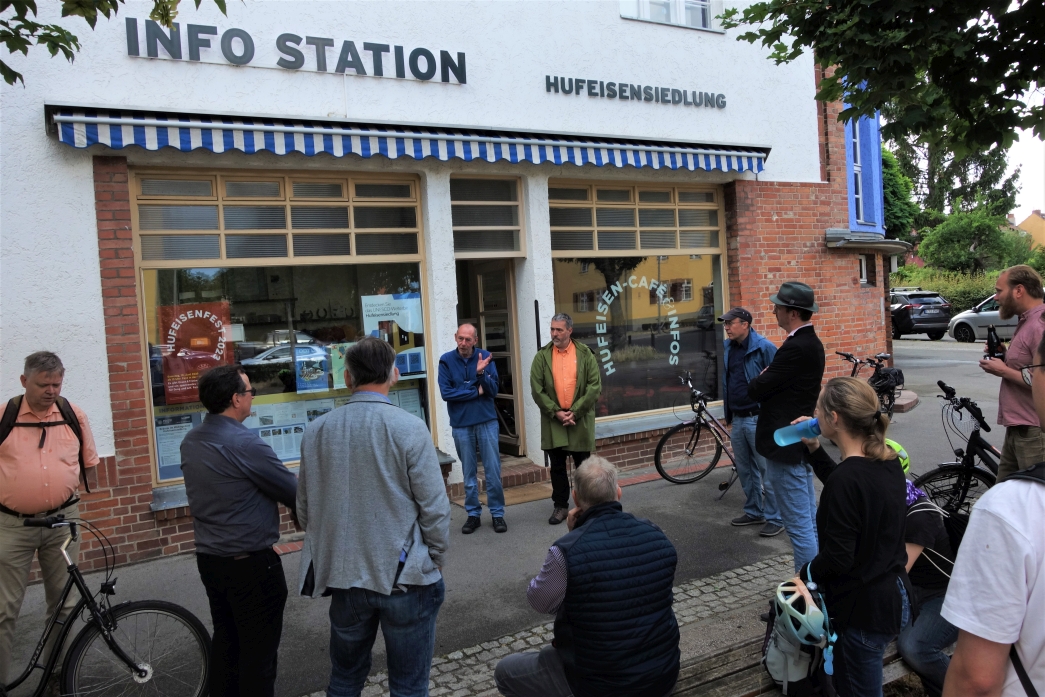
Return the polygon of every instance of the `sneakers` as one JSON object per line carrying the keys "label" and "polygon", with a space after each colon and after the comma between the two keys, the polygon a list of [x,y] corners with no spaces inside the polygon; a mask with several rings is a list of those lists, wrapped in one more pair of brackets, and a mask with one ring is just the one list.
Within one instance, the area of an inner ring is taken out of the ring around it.
{"label": "sneakers", "polygon": [[493,517],[493,528],[496,533],[502,533],[507,532],[508,528],[505,521],[503,517]]}
{"label": "sneakers", "polygon": [[737,518],[731,519],[731,526],[740,526],[759,525],[766,522],[764,518],[755,518],[745,513],[745,514]]}
{"label": "sneakers", "polygon": [[481,526],[481,519],[477,516],[469,516],[466,522],[462,528],[462,534],[470,534],[472,533]]}
{"label": "sneakers", "polygon": [[759,535],[763,537],[773,537],[779,535],[784,529],[784,527],[767,521],[761,530],[760,529]]}
{"label": "sneakers", "polygon": [[551,516],[548,521],[550,525],[556,525],[560,524],[566,520],[568,516],[568,509],[564,507],[555,507]]}

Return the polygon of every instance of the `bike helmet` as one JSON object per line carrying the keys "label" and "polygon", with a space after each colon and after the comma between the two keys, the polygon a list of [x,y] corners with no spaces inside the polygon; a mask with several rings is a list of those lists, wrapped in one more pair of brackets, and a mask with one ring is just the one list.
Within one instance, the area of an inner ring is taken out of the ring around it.
{"label": "bike helmet", "polygon": [[787,581],[778,585],[775,596],[776,614],[776,622],[782,626],[786,634],[802,644],[823,647],[827,645],[830,633],[824,611],[815,604],[808,603],[793,581]]}
{"label": "bike helmet", "polygon": [[910,464],[910,459],[908,454],[901,444],[891,439],[886,439],[885,441],[886,445],[896,451],[899,457],[899,461],[905,474],[909,474]]}

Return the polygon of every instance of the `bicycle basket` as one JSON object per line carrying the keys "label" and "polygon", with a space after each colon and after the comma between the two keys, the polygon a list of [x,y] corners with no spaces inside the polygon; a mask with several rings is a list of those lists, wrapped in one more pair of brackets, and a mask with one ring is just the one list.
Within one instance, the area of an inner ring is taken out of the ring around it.
{"label": "bicycle basket", "polygon": [[904,387],[904,376],[902,370],[895,368],[883,368],[870,378],[869,382],[876,391],[881,390],[890,390]]}

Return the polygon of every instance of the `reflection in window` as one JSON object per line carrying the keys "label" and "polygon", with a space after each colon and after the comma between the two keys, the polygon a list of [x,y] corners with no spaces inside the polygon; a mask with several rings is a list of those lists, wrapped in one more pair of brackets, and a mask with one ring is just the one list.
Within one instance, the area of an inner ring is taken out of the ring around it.
{"label": "reflection in window", "polygon": [[247,426],[259,434],[285,462],[299,460],[301,438],[308,423],[345,402],[351,393],[344,381],[344,351],[365,335],[379,336],[394,346],[401,377],[391,401],[427,422],[426,350],[418,263],[399,264],[249,267],[143,270],[143,294],[160,480],[181,477],[179,448],[182,437],[204,418],[195,385],[199,374],[212,366],[240,362],[258,393]]}
{"label": "reflection in window", "polygon": [[[718,398],[718,359],[722,338],[721,326],[715,324],[715,268],[720,262],[720,255],[702,255],[700,260],[681,255],[667,257],[621,257],[553,260],[555,311],[569,313],[574,319],[574,337],[593,350],[602,372],[603,391],[596,409],[597,416],[611,416],[678,406],[688,410],[688,396],[676,378],[688,369],[713,398]],[[589,264],[590,273],[581,274],[582,264]]]}

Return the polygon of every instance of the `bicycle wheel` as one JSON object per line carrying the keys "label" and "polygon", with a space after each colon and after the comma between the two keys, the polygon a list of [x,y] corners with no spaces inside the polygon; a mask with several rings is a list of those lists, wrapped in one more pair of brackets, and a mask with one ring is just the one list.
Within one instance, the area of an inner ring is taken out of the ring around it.
{"label": "bicycle wheel", "polygon": [[895,390],[882,391],[879,395],[881,411],[887,415],[892,420],[895,402]]}
{"label": "bicycle wheel", "polygon": [[69,651],[62,672],[63,696],[72,697],[131,695],[162,695],[166,697],[205,697],[208,693],[207,679],[211,640],[208,632],[198,618],[182,607],[162,601],[138,601],[115,607],[110,611],[117,627],[112,636],[116,643],[148,673],[140,678],[110,651],[96,623],[92,621],[77,635]]}
{"label": "bicycle wheel", "polygon": [[957,511],[968,514],[979,497],[995,483],[995,476],[977,468],[968,468],[959,464],[943,465],[919,477],[914,481],[914,485],[924,491],[929,499],[938,506],[949,512]]}
{"label": "bicycle wheel", "polygon": [[686,422],[673,427],[659,440],[655,453],[655,466],[662,477],[671,482],[679,484],[691,483],[704,477],[714,469],[722,454],[722,448],[708,426],[698,422],[692,423]]}

